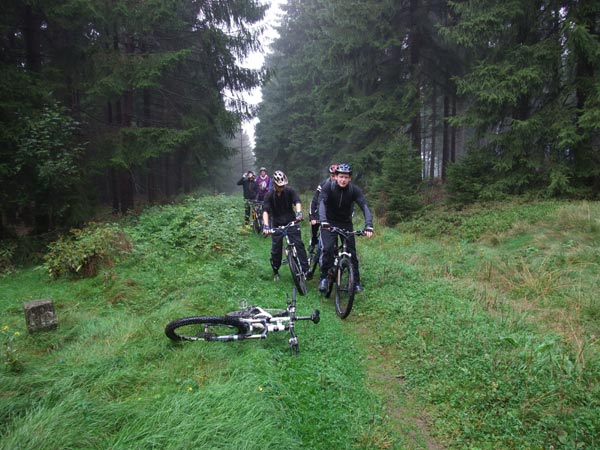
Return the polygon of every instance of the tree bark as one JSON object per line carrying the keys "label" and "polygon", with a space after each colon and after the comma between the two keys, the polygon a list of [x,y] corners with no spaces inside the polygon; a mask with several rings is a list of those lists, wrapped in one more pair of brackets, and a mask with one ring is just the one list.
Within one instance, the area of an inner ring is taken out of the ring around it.
{"label": "tree bark", "polygon": [[435,83],[433,84],[432,101],[432,121],[431,131],[432,135],[431,142],[430,163],[429,174],[430,181],[433,182],[435,175],[435,166],[436,146],[437,142],[436,141],[437,114],[437,91]]}
{"label": "tree bark", "polygon": [[444,94],[443,133],[442,159],[441,170],[441,179],[445,182],[447,175],[447,169],[449,158],[449,124],[448,120],[449,118],[450,102],[448,94]]}

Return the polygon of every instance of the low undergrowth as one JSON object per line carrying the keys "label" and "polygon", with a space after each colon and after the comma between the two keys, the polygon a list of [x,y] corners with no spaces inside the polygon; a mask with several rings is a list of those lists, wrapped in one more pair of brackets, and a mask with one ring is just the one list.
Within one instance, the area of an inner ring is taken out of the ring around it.
{"label": "low undergrowth", "polygon": [[[299,314],[321,309],[321,324],[299,323],[300,357],[290,357],[286,334],[276,333],[265,340],[222,344],[170,342],[164,335],[164,325],[172,319],[193,315],[219,315],[236,308],[243,299],[269,307],[283,307],[293,285],[284,268],[280,282],[274,283],[268,261],[270,242],[243,227],[242,199],[222,196],[189,198],[180,204],[152,208],[119,224],[133,246],[126,257],[89,278],[49,278],[43,270],[18,270],[2,279],[0,302],[4,369],[0,373],[0,448],[87,448],[344,449],[491,448],[568,449],[598,447],[600,407],[600,364],[597,348],[599,306],[593,295],[598,286],[600,210],[595,203],[502,204],[456,212],[432,213],[398,229],[378,227],[376,237],[358,241],[365,291],[358,297],[352,314],[345,322],[336,318],[331,300],[320,299],[313,280],[307,296],[299,298]],[[54,332],[29,334],[24,331],[22,303],[37,298],[53,298],[60,324]]]}

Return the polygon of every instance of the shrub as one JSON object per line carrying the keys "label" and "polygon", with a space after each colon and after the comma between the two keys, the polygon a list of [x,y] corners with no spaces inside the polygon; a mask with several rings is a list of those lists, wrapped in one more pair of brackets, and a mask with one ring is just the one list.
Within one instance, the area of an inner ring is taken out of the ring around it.
{"label": "shrub", "polygon": [[95,276],[100,266],[112,266],[116,260],[133,247],[130,240],[126,234],[115,224],[104,224],[90,223],[83,229],[71,229],[71,236],[62,237],[48,245],[49,251],[44,258],[44,266],[54,279],[66,274],[78,276]]}
{"label": "shrub", "polygon": [[0,274],[4,274],[9,273],[13,271],[13,263],[12,263],[16,246],[15,242],[5,241],[0,241]]}
{"label": "shrub", "polygon": [[375,211],[378,217],[383,218],[388,225],[394,225],[413,216],[423,205],[419,191],[420,187],[420,161],[417,157],[408,140],[404,136],[400,136],[390,141],[383,149],[382,167],[380,175],[375,178],[373,190],[380,193],[375,201]]}

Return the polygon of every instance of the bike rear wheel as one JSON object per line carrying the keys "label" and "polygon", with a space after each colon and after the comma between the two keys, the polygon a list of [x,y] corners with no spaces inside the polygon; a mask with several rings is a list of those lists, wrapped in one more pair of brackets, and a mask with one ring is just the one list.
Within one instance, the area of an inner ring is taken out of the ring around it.
{"label": "bike rear wheel", "polygon": [[349,315],[352,309],[355,291],[354,274],[352,264],[348,258],[342,258],[339,265],[337,275],[335,297],[335,306],[337,315],[344,320]]}
{"label": "bike rear wheel", "polygon": [[254,212],[253,217],[253,229],[256,234],[259,235],[262,233],[262,220],[258,214]]}
{"label": "bike rear wheel", "polygon": [[294,256],[294,251],[290,250],[287,255],[288,264],[290,269],[291,274],[299,294],[302,295],[306,295],[307,293],[306,277],[302,270],[299,259],[296,254]]}
{"label": "bike rear wheel", "polygon": [[165,333],[171,340],[200,341],[222,341],[239,340],[244,339],[248,330],[248,325],[236,317],[210,316],[198,316],[196,317],[189,317],[175,320],[167,324],[165,328]]}
{"label": "bike rear wheel", "polygon": [[309,258],[309,273],[311,277],[313,276],[317,269],[320,263],[321,249],[317,247],[310,253]]}

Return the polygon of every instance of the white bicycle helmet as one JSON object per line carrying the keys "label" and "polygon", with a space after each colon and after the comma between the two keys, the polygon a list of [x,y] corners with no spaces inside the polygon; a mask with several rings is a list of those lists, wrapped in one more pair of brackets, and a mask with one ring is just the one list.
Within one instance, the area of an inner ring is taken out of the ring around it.
{"label": "white bicycle helmet", "polygon": [[286,175],[282,171],[278,170],[274,172],[272,179],[273,183],[274,183],[279,186],[284,186],[288,184],[288,180]]}

